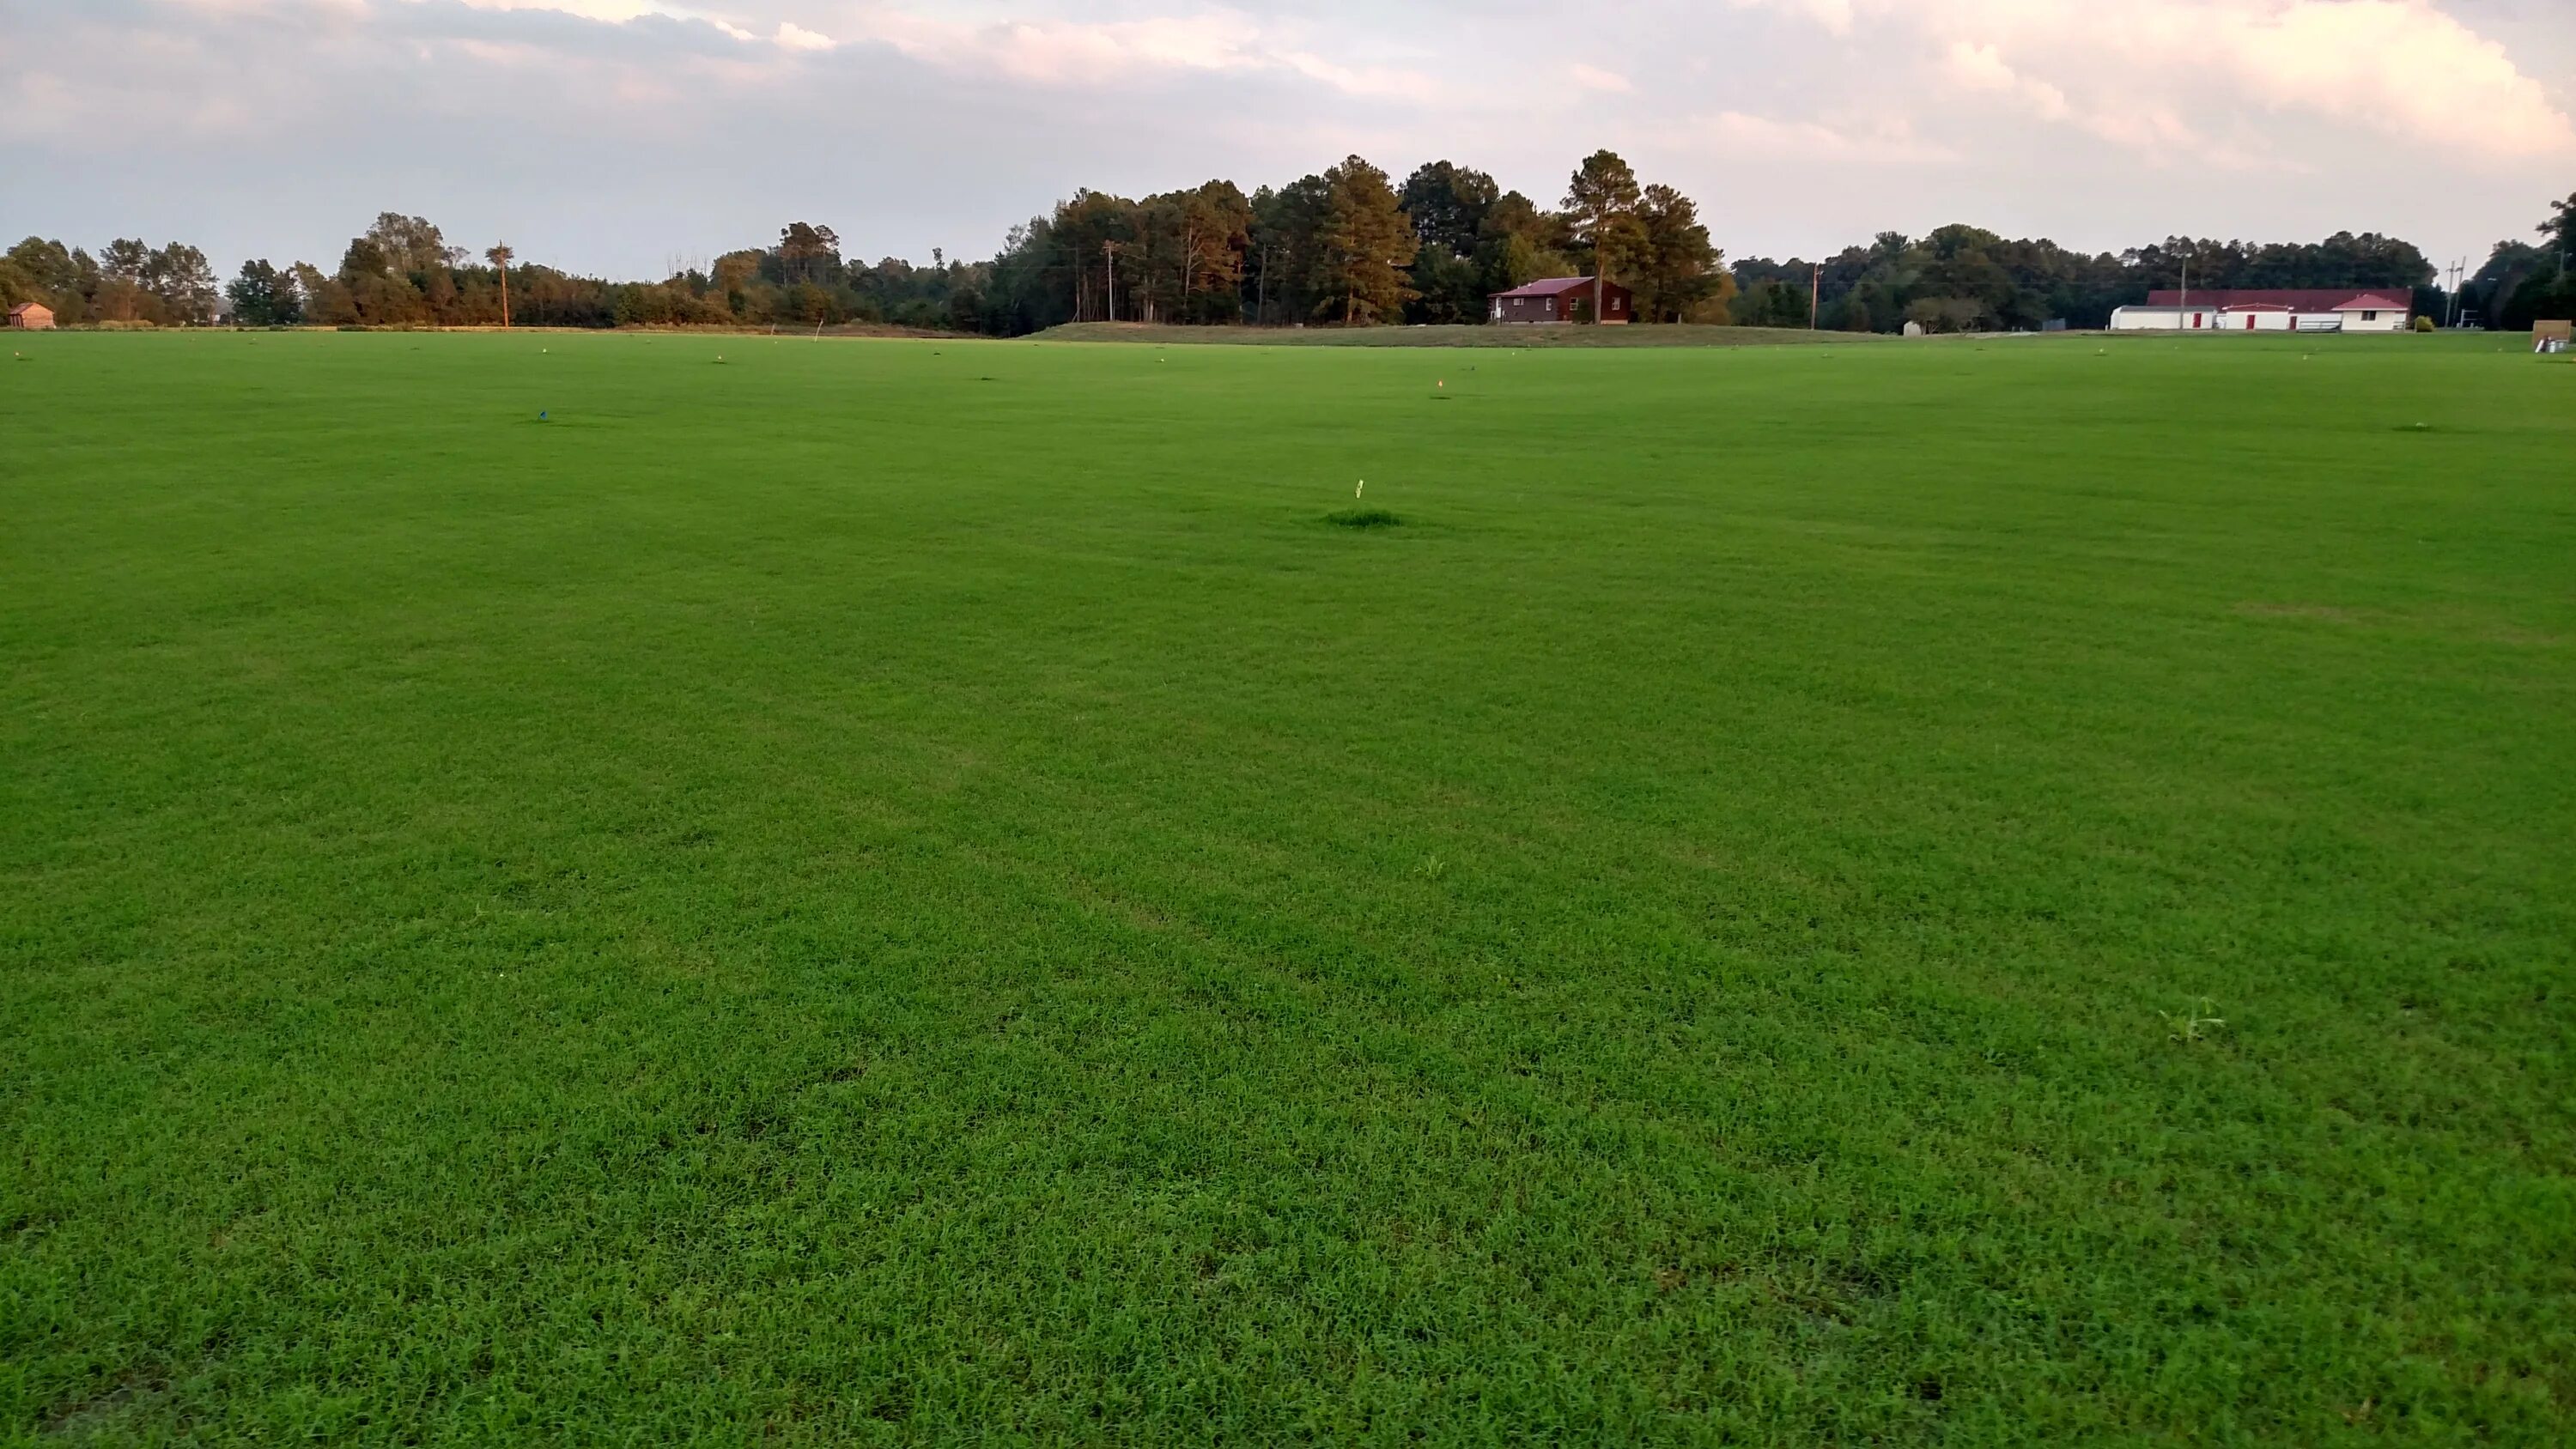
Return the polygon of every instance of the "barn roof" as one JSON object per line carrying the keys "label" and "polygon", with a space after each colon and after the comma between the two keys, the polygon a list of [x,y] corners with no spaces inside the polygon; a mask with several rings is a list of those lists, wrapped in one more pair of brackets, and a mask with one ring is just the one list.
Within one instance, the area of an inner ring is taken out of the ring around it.
{"label": "barn roof", "polygon": [[1534,297],[1557,296],[1576,291],[1591,289],[1594,280],[1590,275],[1540,280],[1496,295],[1502,297]]}
{"label": "barn roof", "polygon": [[[2411,289],[2193,289],[2187,295],[2190,303],[2217,309],[2263,309],[2313,313],[2359,310],[2407,311],[2413,307]],[[2184,305],[2185,296],[2180,290],[2154,290],[2149,293],[2148,306],[2173,307]]]}
{"label": "barn roof", "polygon": [[51,316],[51,309],[35,302],[26,302],[12,307],[7,315],[11,317],[15,317],[32,312],[44,312]]}

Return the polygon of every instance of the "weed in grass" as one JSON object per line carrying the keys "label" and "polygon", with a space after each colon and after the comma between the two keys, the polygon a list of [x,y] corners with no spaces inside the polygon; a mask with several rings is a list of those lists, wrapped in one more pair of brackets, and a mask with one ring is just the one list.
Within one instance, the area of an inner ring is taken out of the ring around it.
{"label": "weed in grass", "polygon": [[2202,996],[2194,1007],[2179,1016],[2161,1011],[2157,1013],[2168,1028],[2170,1041],[2185,1044],[2197,1043],[2206,1039],[2209,1032],[2226,1027],[2227,1021],[2214,1015],[2216,1004],[2212,998]]}

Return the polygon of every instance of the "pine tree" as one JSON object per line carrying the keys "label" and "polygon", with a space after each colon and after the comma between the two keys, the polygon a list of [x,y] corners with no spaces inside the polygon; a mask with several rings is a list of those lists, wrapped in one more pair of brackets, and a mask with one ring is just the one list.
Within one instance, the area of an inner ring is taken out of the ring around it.
{"label": "pine tree", "polygon": [[1659,185],[1644,188],[1638,210],[1639,288],[1645,295],[1645,315],[1656,320],[1680,321],[1711,290],[1723,255],[1712,245],[1708,229],[1699,219],[1695,202],[1672,187]]}
{"label": "pine tree", "polygon": [[509,267],[515,256],[513,249],[503,242],[487,250],[485,259],[495,267],[499,275],[502,324],[505,331],[511,327],[509,283]]}
{"label": "pine tree", "polygon": [[1596,322],[1603,314],[1604,294],[1612,271],[1634,255],[1639,248],[1641,191],[1632,167],[1616,154],[1603,149],[1585,160],[1572,176],[1564,204],[1578,240],[1588,245],[1592,253],[1593,290],[1592,315]]}
{"label": "pine tree", "polygon": [[1353,155],[1324,175],[1326,202],[1318,237],[1320,310],[1339,302],[1344,324],[1374,321],[1399,312],[1405,302],[1418,294],[1408,285],[1408,273],[1419,249],[1419,239],[1384,171]]}

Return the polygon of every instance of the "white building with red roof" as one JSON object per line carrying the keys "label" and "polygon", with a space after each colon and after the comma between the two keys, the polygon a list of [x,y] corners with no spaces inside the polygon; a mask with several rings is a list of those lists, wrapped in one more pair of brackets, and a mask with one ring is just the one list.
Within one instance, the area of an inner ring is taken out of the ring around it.
{"label": "white building with red roof", "polygon": [[2402,332],[2412,328],[2412,291],[2407,287],[2357,289],[2232,289],[2151,291],[2146,305],[2119,308],[2112,316],[2111,330],[2262,332]]}

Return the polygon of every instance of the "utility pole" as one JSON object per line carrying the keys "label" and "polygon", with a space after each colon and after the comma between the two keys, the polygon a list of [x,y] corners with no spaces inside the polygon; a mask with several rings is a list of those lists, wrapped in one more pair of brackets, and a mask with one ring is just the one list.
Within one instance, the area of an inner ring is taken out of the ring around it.
{"label": "utility pole", "polygon": [[1811,331],[1820,330],[1821,262],[1814,265],[1814,273],[1811,283]]}
{"label": "utility pole", "polygon": [[2189,260],[2187,256],[2182,263],[2181,277],[2180,300],[2177,309],[2177,330],[2184,330],[2183,317],[2188,308],[2188,298],[2189,294],[2188,279]]}

